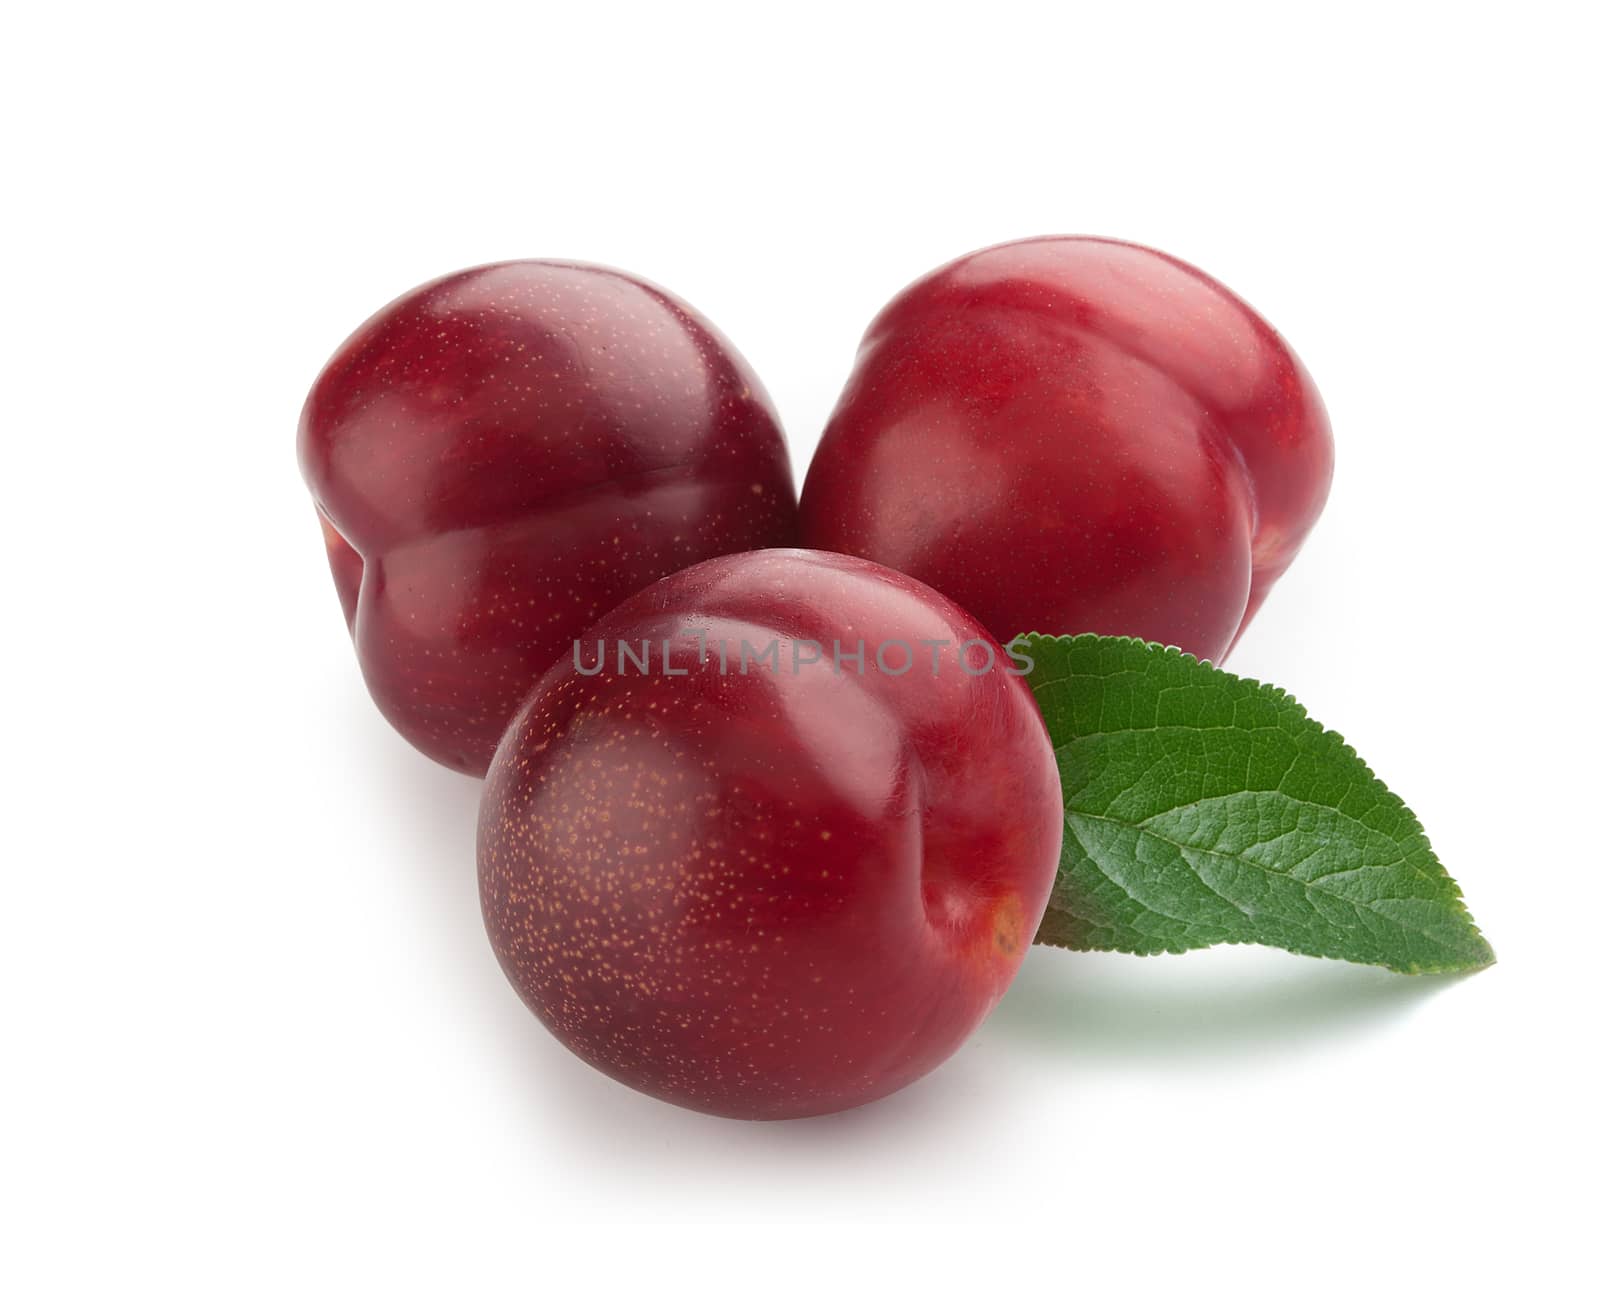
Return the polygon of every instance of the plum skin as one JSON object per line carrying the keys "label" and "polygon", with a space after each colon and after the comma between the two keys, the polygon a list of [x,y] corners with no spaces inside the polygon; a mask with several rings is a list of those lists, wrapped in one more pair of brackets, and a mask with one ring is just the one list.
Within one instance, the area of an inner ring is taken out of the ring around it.
{"label": "plum skin", "polygon": [[[993,671],[979,677],[923,660],[903,676],[827,663],[789,670],[794,639],[872,649],[883,639],[994,640],[967,613],[922,584],[865,560],[797,550],[774,550],[706,561],[643,590],[586,633],[583,645],[650,639],[684,675],[618,673],[614,658],[590,676],[565,659],[544,676],[502,741],[489,771],[480,809],[478,859],[482,909],[494,951],[519,995],[559,1039],[590,1064],[635,1089],[698,1111],[752,1120],[797,1117],[848,1109],[898,1090],[948,1058],[987,1014],[1011,981],[1036,931],[1055,877],[1063,831],[1061,785],[1050,741],[1031,693],[1001,650]],[[782,643],[782,669],[722,674],[714,650],[721,640]]]}
{"label": "plum skin", "polygon": [[306,400],[299,427],[300,464],[317,506],[334,579],[368,688],[385,717],[424,754],[466,773],[483,774],[505,727],[535,681],[593,619],[650,582],[705,557],[796,542],[795,494],[785,441],[769,398],[747,363],[703,317],[661,288],[614,269],[572,262],[520,261],[483,266],[441,277],[402,296],[360,326],[327,363]]}
{"label": "plum skin", "polygon": [[1004,640],[1021,633],[1134,635],[1220,662],[1300,548],[1329,494],[1334,454],[1326,411],[1308,373],[1284,340],[1240,298],[1198,269],[1153,249],[1089,237],[1045,237],[1004,244],[969,254],[927,275],[896,296],[871,323],[806,478],[800,509],[802,545],[866,556],[921,579],[953,598]]}

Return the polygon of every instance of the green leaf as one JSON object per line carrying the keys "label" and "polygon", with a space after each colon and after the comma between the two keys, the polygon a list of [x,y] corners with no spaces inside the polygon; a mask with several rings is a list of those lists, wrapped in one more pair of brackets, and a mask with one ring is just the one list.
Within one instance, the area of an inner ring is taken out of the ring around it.
{"label": "green leaf", "polygon": [[1258,943],[1310,955],[1374,964],[1413,974],[1469,970],[1491,964],[1495,957],[1462,903],[1460,889],[1437,860],[1416,818],[1339,736],[1321,727],[1284,691],[1227,673],[1172,648],[1121,637],[1028,635],[1012,644],[1035,661],[1029,679],[1056,748],[1065,798],[1065,835],[1057,882],[1036,941],[1065,947],[1153,954],[1231,943]]}

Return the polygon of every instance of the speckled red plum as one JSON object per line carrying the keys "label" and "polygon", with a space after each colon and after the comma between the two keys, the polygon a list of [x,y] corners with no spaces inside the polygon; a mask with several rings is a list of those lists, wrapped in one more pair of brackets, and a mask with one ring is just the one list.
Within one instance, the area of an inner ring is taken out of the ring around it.
{"label": "speckled red plum", "polygon": [[[887,1095],[937,1066],[974,1030],[1007,987],[1034,935],[1055,875],[1062,833],[1062,793],[1051,746],[1033,698],[1002,650],[986,675],[956,667],[961,644],[993,639],[955,604],[922,584],[865,560],[784,549],[707,561],[655,584],[606,617],[542,680],[498,748],[483,795],[477,848],[483,911],[495,952],[518,992],[544,1023],[581,1058],[632,1087],[695,1110],[765,1120],[838,1111]],[[969,644],[964,665],[981,669],[988,654]]]}
{"label": "speckled red plum", "polygon": [[1325,410],[1310,377],[1283,339],[1244,302],[1199,270],[1155,250],[1103,239],[1053,236],[1001,245],[960,258],[903,290],[872,322],[810,469],[801,503],[803,544],[872,558],[921,579],[959,602],[1004,640],[1024,632],[1132,635],[1181,647],[1203,658],[1222,659],[1296,554],[1323,507],[1332,474],[1332,443]]}
{"label": "speckled red plum", "polygon": [[317,504],[334,577],[369,690],[390,723],[431,758],[482,775],[506,725],[536,679],[596,617],[645,585],[704,557],[794,542],[794,491],[786,448],[768,397],[750,367],[709,323],[665,290],[615,270],[575,263],[524,261],[486,266],[446,276],[408,293],[371,318],[333,355],[306,400],[299,431],[300,462]]}

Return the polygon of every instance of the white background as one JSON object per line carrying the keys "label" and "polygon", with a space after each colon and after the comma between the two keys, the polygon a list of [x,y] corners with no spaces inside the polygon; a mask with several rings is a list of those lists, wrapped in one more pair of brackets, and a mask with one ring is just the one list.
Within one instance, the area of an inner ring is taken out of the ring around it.
{"label": "white background", "polygon": [[[5,555],[4,1046],[0,1292],[10,1300],[485,1299],[1011,1299],[1573,1299],[1587,1282],[1594,1217],[1595,337],[1593,74],[1572,6],[948,6],[404,5],[29,6],[10,16],[5,51]],[[300,400],[324,358],[369,311],[432,274],[506,256],[579,256],[641,272],[689,298],[733,338],[773,391],[802,471],[868,318],[903,283],[971,247],[1046,232],[1091,232],[1151,243],[1199,264],[1251,300],[1305,357],[1332,410],[1340,460],[1328,514],[1230,665],[1293,690],[1417,810],[1501,959],[1496,969],[1451,983],[1237,948],[1160,960],[1034,952],[1003,1007],[948,1066],[896,1098],[838,1118],[766,1127],[698,1117],[632,1094],[570,1058],[517,1003],[481,936],[472,863],[476,784],[429,764],[386,727],[363,693],[292,451]]]}

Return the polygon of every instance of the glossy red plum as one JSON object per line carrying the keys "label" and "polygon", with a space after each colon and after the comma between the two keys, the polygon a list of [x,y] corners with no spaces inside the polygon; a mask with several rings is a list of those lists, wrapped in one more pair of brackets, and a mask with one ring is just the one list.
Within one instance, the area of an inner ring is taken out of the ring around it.
{"label": "glossy red plum", "polygon": [[1328,496],[1333,456],[1327,415],[1311,379],[1284,340],[1243,301],[1199,270],[1155,250],[1102,239],[1056,236],[1001,245],[956,260],[903,290],[872,322],[807,477],[800,508],[804,544],[868,557],[913,575],[956,600],[1004,640],[1024,632],[1132,635],[1181,647],[1204,659],[1221,660],[1298,551]]}
{"label": "glossy red plum", "polygon": [[298,443],[302,469],[316,501],[336,584],[369,690],[389,722],[428,756],[468,773],[482,774],[504,729],[534,682],[594,619],[648,583],[708,556],[794,542],[794,490],[785,444],[769,399],[750,367],[707,321],[666,291],[616,270],[576,263],[527,261],[473,268],[423,285],[376,314],[340,348],[315,383],[302,414]]}
{"label": "glossy red plum", "polygon": [[478,856],[482,908],[496,955],[522,998],[568,1048],[625,1084],[683,1106],[727,1116],[768,1119],[839,1111],[888,1094],[937,1066],[975,1029],[1011,981],[1039,923],[1056,871],[1063,828],[1061,786],[1050,742],[1031,694],[1002,649],[983,675],[989,654],[967,641],[995,642],[966,612],[924,585],[863,559],[779,549],[707,561],[653,585],[604,618],[542,680],[504,738],[489,772],[480,814]]}

